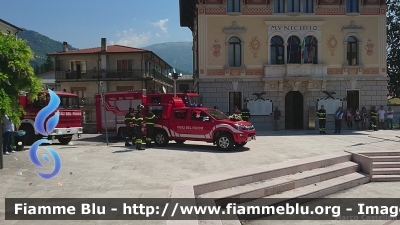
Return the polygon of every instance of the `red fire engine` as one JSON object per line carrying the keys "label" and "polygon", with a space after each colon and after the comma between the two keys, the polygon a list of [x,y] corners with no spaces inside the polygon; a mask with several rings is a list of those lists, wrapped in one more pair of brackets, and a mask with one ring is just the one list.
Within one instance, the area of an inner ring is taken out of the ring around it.
{"label": "red fire engine", "polygon": [[[153,107],[153,113],[159,118],[155,121],[154,128],[154,139],[157,146],[166,146],[171,139],[178,143],[182,143],[188,140],[199,141],[203,141],[216,144],[221,150],[228,150],[234,146],[241,147],[245,145],[248,141],[255,140],[256,136],[256,132],[254,127],[250,122],[242,121],[233,121],[221,112],[217,110],[209,108],[198,107],[198,94],[192,93],[178,93],[176,99],[173,94],[146,94],[146,90],[141,91],[105,93],[105,102],[106,124],[103,117],[104,113],[101,106],[101,95],[95,95],[96,101],[97,123],[98,132],[102,132],[106,127],[111,131],[117,132],[120,137],[125,138],[126,132],[124,117],[130,107],[136,108],[140,104]],[[141,114],[145,115],[145,111]]]}
{"label": "red fire engine", "polygon": [[[128,112],[130,107],[136,109],[139,104],[144,104],[142,105],[153,103],[158,104],[171,102],[174,95],[173,93],[155,94],[147,94],[146,88],[141,90],[136,90],[124,92],[116,92],[104,93],[104,111],[102,108],[102,99],[100,94],[95,94],[96,106],[96,115],[97,129],[98,133],[104,133],[106,128],[108,132],[117,133],[124,140],[127,134],[124,118]],[[175,94],[188,106],[199,105],[199,96],[197,93],[189,92]],[[153,108],[153,112],[158,110]]]}
{"label": "red fire engine", "polygon": [[[62,144],[68,144],[71,140],[73,135],[76,134],[81,135],[83,131],[82,122],[82,112],[79,104],[78,95],[64,92],[53,92],[58,95],[60,99],[60,104],[57,110],[59,113],[59,120],[57,126],[47,138],[50,139],[57,139]],[[49,92],[40,92],[36,101],[32,102],[28,99],[29,93],[19,96],[19,103],[24,109],[26,113],[21,119],[21,125],[19,129],[26,131],[25,140],[26,144],[30,145],[43,136],[34,130],[34,124],[36,116],[41,109],[48,105],[50,99]],[[54,115],[55,111],[47,117],[49,118]],[[45,122],[47,124],[47,118]]]}

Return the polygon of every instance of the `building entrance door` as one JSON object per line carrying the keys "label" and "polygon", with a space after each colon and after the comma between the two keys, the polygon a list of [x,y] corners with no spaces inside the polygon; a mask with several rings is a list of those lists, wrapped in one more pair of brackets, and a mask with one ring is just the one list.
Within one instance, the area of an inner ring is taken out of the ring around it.
{"label": "building entrance door", "polygon": [[359,108],[359,90],[348,90],[347,93],[347,108],[351,108],[353,112],[358,108]]}
{"label": "building entrance door", "polygon": [[303,129],[303,98],[302,94],[298,91],[291,91],[286,94],[285,99],[285,129]]}
{"label": "building entrance door", "polygon": [[233,113],[233,109],[236,105],[241,111],[242,107],[242,92],[229,92],[229,115],[232,115]]}

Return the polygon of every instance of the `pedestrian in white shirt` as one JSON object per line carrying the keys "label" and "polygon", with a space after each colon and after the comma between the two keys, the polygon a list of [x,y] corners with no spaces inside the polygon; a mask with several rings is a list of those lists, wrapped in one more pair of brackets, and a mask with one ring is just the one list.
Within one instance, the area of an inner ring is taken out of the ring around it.
{"label": "pedestrian in white shirt", "polygon": [[378,125],[379,129],[384,129],[385,118],[386,112],[387,111],[385,111],[383,106],[382,105],[379,111],[378,109]]}
{"label": "pedestrian in white shirt", "polygon": [[7,115],[6,114],[3,118],[3,140],[4,138],[3,147],[3,154],[7,155],[11,154],[8,152],[10,152],[14,153],[15,151],[13,149],[13,141],[14,125],[11,121]]}
{"label": "pedestrian in white shirt", "polygon": [[[390,108],[392,107],[389,107],[386,113],[387,117],[387,125],[389,129],[393,129],[393,119],[394,111]],[[389,126],[390,123],[390,128]]]}

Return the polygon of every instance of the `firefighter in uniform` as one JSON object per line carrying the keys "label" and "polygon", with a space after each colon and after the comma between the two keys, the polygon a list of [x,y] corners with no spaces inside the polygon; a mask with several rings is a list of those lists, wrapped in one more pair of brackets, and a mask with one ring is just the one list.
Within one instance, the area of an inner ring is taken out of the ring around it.
{"label": "firefighter in uniform", "polygon": [[[134,145],[135,136],[134,138],[134,133],[135,117],[133,113],[133,108],[131,107],[129,107],[129,111],[125,116],[125,121],[127,133],[125,134],[127,134],[125,138],[125,146],[132,146],[133,143]],[[129,143],[130,140],[132,140],[132,144]]]}
{"label": "firefighter in uniform", "polygon": [[247,109],[247,105],[244,105],[244,109],[241,111],[242,119],[245,121],[249,121],[250,117],[250,112],[248,108]]}
{"label": "firefighter in uniform", "polygon": [[155,119],[157,119],[153,112],[152,113],[152,108],[151,106],[147,106],[146,115],[146,147],[153,147],[151,142],[152,142],[153,133],[154,129],[154,123]]}
{"label": "firefighter in uniform", "polygon": [[370,113],[370,117],[372,124],[372,129],[375,131],[377,131],[377,123],[376,125],[377,114],[375,106],[373,106]]}
{"label": "firefighter in uniform", "polygon": [[135,116],[136,126],[136,149],[139,150],[144,150],[146,149],[142,148],[142,124],[143,120],[142,111],[144,107],[144,106],[140,104],[137,108],[138,110],[138,111]]}
{"label": "firefighter in uniform", "polygon": [[325,128],[326,122],[326,110],[324,109],[324,105],[322,105],[320,110],[319,108],[318,112],[317,110],[317,115],[319,119],[319,128],[320,134],[326,134]]}

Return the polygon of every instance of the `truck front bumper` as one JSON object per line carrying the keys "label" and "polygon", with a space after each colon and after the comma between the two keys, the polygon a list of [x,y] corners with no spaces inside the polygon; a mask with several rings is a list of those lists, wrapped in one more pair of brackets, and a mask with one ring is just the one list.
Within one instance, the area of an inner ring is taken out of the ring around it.
{"label": "truck front bumper", "polygon": [[248,142],[254,140],[256,140],[256,133],[254,132],[244,132],[240,133],[236,133],[234,138],[236,143],[241,143]]}
{"label": "truck front bumper", "polygon": [[55,136],[62,136],[67,135],[82,134],[83,132],[83,127],[72,127],[70,128],[55,128],[50,135]]}

